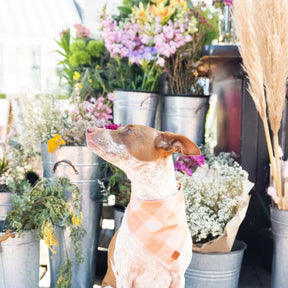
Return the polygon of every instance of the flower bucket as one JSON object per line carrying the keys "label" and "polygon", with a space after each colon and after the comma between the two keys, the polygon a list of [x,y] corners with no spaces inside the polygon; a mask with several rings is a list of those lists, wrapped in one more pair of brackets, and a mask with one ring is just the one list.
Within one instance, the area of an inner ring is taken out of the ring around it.
{"label": "flower bucket", "polygon": [[114,232],[115,232],[120,228],[125,211],[124,207],[122,207],[115,205],[114,208],[114,221],[115,225],[114,228]]}
{"label": "flower bucket", "polygon": [[[63,146],[55,151],[55,153],[51,154],[47,152],[47,144],[41,145],[42,158],[42,162],[44,173],[44,177],[51,177],[56,176],[69,178],[72,183],[78,186],[81,193],[81,211],[83,214],[83,220],[82,227],[86,230],[87,234],[83,238],[81,248],[84,258],[84,262],[80,264],[77,263],[70,238],[68,228],[65,232],[59,226],[55,225],[55,233],[59,241],[59,246],[55,249],[56,253],[50,261],[51,273],[51,288],[56,287],[59,270],[63,264],[67,253],[72,263],[72,288],[86,288],[93,287],[96,269],[97,253],[100,231],[100,223],[102,208],[102,204],[99,184],[97,180],[102,178],[103,165],[104,161],[94,153],[91,152],[87,146]],[[75,175],[75,171],[66,163],[60,161],[65,159],[68,160],[73,164],[73,166],[79,173]],[[55,174],[53,174],[54,164],[59,162]],[[71,195],[66,196],[71,197]]]}
{"label": "flower bucket", "polygon": [[277,209],[279,208],[271,207],[271,223],[274,243],[273,248],[273,258],[272,269],[271,286],[272,288],[287,287],[288,279],[288,272],[287,274],[288,268],[287,262],[288,256],[288,211],[282,210]]}
{"label": "flower bucket", "polygon": [[185,276],[185,288],[237,288],[238,286],[239,279],[242,261],[244,252],[247,246],[244,242],[236,240],[231,251],[226,253],[205,253],[197,252],[193,251],[191,263],[186,271]]}
{"label": "flower bucket", "polygon": [[198,145],[202,144],[204,140],[205,127],[206,117],[209,106],[209,96],[203,95],[199,96],[195,95],[165,95],[164,99],[162,119],[162,125],[161,130],[168,131],[184,135]]}
{"label": "flower bucket", "polygon": [[137,91],[123,90],[115,90],[114,93],[116,97],[113,106],[113,111],[114,123],[118,124],[122,124],[124,126],[128,124],[138,124],[153,127],[155,127],[156,112],[157,110],[159,99],[159,94],[155,93]]}
{"label": "flower bucket", "polygon": [[[39,271],[40,263],[39,265],[40,251],[40,242],[39,238],[34,230],[24,232],[19,239],[17,233],[15,238],[10,238],[0,243],[0,288],[14,288],[18,287],[25,288],[39,288]],[[0,233],[0,237],[4,235],[4,233]]]}
{"label": "flower bucket", "polygon": [[4,224],[4,222],[6,218],[8,213],[12,208],[12,201],[11,194],[9,191],[5,192],[1,192],[0,190],[0,233],[3,227],[2,227]]}

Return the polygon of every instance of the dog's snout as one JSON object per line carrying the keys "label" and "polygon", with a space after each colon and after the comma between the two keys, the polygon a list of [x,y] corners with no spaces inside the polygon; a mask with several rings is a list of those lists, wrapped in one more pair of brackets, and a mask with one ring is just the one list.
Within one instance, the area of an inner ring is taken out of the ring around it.
{"label": "dog's snout", "polygon": [[93,128],[87,128],[87,133],[91,133],[95,132],[95,129]]}

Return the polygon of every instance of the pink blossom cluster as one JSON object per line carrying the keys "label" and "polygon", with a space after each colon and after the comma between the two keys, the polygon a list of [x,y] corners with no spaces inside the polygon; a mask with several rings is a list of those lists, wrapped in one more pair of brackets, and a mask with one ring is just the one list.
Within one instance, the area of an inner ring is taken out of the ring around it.
{"label": "pink blossom cluster", "polygon": [[121,127],[121,124],[117,125],[119,124],[115,124],[109,123],[111,124],[108,124],[103,127],[107,128],[105,129],[116,130],[120,127]]}
{"label": "pink blossom cluster", "polygon": [[174,168],[175,170],[183,173],[189,175],[187,176],[192,176],[193,172],[197,167],[201,167],[205,162],[205,159],[203,155],[202,154],[199,156],[186,156],[180,155],[177,160],[174,164]]}
{"label": "pink blossom cluster", "polygon": [[[77,109],[73,109],[70,113],[71,118],[72,122],[77,122],[84,119],[88,120],[95,119],[105,121],[105,122],[113,118],[112,114],[112,110],[109,106],[109,104],[105,98],[101,96],[94,101],[90,102],[91,101],[85,101],[81,103]],[[110,96],[110,101],[115,101],[115,98],[112,99]]]}
{"label": "pink blossom cluster", "polygon": [[91,33],[89,29],[85,27],[81,24],[74,24],[74,26],[73,26],[76,30],[76,36],[77,38],[81,38],[90,37]]}
{"label": "pink blossom cluster", "polygon": [[[178,48],[185,45],[187,42],[192,41],[192,37],[186,34],[189,24],[169,21],[165,26],[160,23],[160,19],[156,18],[154,27],[152,28],[148,23],[144,27],[139,23],[133,23],[133,21],[119,24],[119,25],[113,20],[106,15],[104,20],[102,22],[103,29],[102,36],[105,40],[105,45],[112,58],[119,54],[120,58],[129,57],[130,62],[134,63],[138,63],[143,59],[150,61],[156,59],[158,65],[163,66],[165,62],[165,58],[168,58],[175,53]],[[150,35],[145,31],[149,31]]]}
{"label": "pink blossom cluster", "polygon": [[159,56],[157,62],[158,65],[163,66],[165,62],[165,58],[169,58],[171,56],[176,53],[177,49],[184,45],[188,42],[192,41],[192,37],[189,35],[184,35],[187,30],[187,24],[184,23],[178,24],[178,22],[173,23],[170,19],[167,24],[163,26],[156,21],[155,29],[154,44]]}

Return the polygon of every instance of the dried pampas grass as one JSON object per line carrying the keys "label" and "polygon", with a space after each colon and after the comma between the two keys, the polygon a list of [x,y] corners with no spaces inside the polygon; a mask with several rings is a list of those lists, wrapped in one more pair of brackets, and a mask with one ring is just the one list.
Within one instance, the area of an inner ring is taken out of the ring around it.
{"label": "dried pampas grass", "polygon": [[[280,199],[278,206],[282,210],[282,189],[280,165],[278,132],[280,128],[285,103],[286,91],[286,85],[288,74],[288,35],[287,31],[288,23],[288,0],[263,0],[259,1],[251,0],[234,0],[234,8],[236,32],[240,41],[240,52],[243,59],[244,67],[249,79],[249,83],[248,90],[254,101],[257,110],[263,122],[269,155],[272,168],[272,172],[276,188],[277,194]],[[268,123],[268,118],[273,135],[273,145],[274,149],[272,149],[271,138]]]}

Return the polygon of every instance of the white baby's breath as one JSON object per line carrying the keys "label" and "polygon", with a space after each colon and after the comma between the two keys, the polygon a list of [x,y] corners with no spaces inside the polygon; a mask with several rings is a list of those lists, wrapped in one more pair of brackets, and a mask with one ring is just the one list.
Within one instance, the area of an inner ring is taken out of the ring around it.
{"label": "white baby's breath", "polygon": [[194,243],[204,243],[214,239],[223,234],[226,224],[234,217],[241,202],[242,184],[243,180],[248,180],[248,173],[242,169],[240,165],[227,157],[226,153],[208,160],[209,165],[200,167],[194,172],[192,176],[188,176],[176,171],[177,180],[181,182],[183,186],[185,197],[187,221],[192,237]]}

